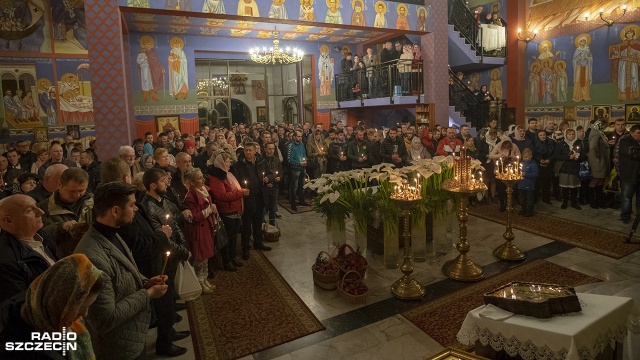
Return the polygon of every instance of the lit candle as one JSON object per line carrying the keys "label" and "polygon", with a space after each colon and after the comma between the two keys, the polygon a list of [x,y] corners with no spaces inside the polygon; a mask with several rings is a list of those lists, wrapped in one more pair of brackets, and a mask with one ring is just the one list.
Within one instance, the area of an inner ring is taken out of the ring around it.
{"label": "lit candle", "polygon": [[246,188],[248,184],[247,180],[244,180],[244,184]]}
{"label": "lit candle", "polygon": [[262,172],[263,178],[265,177],[265,172]]}
{"label": "lit candle", "polygon": [[278,177],[278,171],[275,172],[276,177]]}
{"label": "lit candle", "polygon": [[164,273],[170,254],[170,251],[167,251],[162,270],[160,275],[162,276]]}
{"label": "lit candle", "polygon": [[343,155],[343,152],[341,150],[340,157],[344,156]]}
{"label": "lit candle", "polygon": [[168,225],[169,220],[170,216],[171,215],[167,214],[165,216],[165,225]]}

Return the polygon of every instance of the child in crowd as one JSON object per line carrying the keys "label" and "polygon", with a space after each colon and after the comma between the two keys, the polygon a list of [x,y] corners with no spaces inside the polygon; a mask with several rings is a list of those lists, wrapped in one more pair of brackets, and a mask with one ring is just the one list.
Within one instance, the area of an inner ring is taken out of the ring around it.
{"label": "child in crowd", "polygon": [[530,217],[534,215],[534,199],[536,179],[537,179],[539,173],[538,166],[534,160],[532,160],[533,155],[531,149],[525,148],[522,153],[522,171],[524,178],[517,185],[519,192],[519,199],[523,209],[519,213],[521,216]]}

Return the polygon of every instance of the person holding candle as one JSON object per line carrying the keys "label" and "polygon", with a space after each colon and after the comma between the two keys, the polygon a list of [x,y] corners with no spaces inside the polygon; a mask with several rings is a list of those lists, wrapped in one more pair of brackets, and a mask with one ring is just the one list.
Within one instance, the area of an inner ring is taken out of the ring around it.
{"label": "person holding candle", "polygon": [[249,260],[250,256],[249,251],[251,248],[250,242],[253,235],[253,249],[257,250],[268,251],[272,249],[264,244],[262,235],[263,209],[264,207],[262,189],[262,178],[258,171],[260,164],[264,161],[262,157],[256,154],[256,144],[252,142],[245,142],[243,150],[244,152],[244,157],[231,166],[230,171],[237,179],[241,179],[249,191],[248,195],[244,197],[244,210],[242,214],[241,236],[243,256],[241,257],[245,260]]}
{"label": "person holding candle", "polygon": [[[508,172],[509,165],[515,165],[518,158],[519,158],[520,154],[518,147],[513,145],[510,138],[506,137],[501,142],[494,147],[489,155],[489,159],[493,161],[498,161],[497,169],[499,174]],[[506,187],[502,182],[498,181],[496,184],[500,207],[499,208],[500,212],[506,211]]]}
{"label": "person holding candle", "polygon": [[498,142],[497,130],[490,128],[485,128],[480,131],[478,139],[478,158],[482,163],[482,165],[485,169],[486,178],[485,179],[485,183],[488,188],[488,196],[486,196],[486,202],[493,202],[496,198],[496,187],[495,172],[496,170],[495,161],[490,159],[489,155]]}
{"label": "person holding candle", "polygon": [[551,205],[550,196],[551,184],[554,176],[553,171],[553,167],[554,155],[556,143],[548,137],[545,130],[538,130],[538,136],[534,144],[535,148],[534,157],[538,165],[539,173],[536,184],[536,195],[540,196],[544,204]]}
{"label": "person holding candle", "polygon": [[454,127],[450,127],[446,129],[446,136],[439,141],[436,151],[436,155],[444,156],[453,155],[459,155],[463,144],[461,140],[456,137],[456,131]]}
{"label": "person holding candle", "polygon": [[350,169],[349,162],[347,156],[347,143],[345,140],[345,136],[344,132],[336,132],[336,136],[331,145],[329,149],[329,161],[327,173],[333,173],[341,171],[346,171]]}
{"label": "person holding candle", "polygon": [[213,200],[219,212],[227,233],[229,242],[224,248],[216,250],[221,252],[225,271],[236,271],[238,267],[244,264],[236,258],[236,249],[237,235],[239,231],[243,207],[243,198],[249,195],[250,190],[246,188],[242,188],[235,176],[229,171],[231,164],[231,156],[225,152],[217,155],[212,165],[207,168],[207,172],[210,176],[209,181],[209,186],[213,195]]}
{"label": "person holding candle", "polygon": [[370,167],[371,165],[368,154],[369,154],[369,144],[365,137],[365,132],[364,128],[360,127],[355,130],[355,140],[351,142],[347,145],[347,157],[350,161],[351,167],[353,169],[360,169]]}
{"label": "person holding candle", "polygon": [[535,186],[538,175],[538,166],[533,158],[533,152],[529,149],[525,149],[522,153],[522,167],[523,179],[516,184],[519,191],[519,198],[522,209],[519,214],[526,217],[530,217],[534,215],[534,204]]}
{"label": "person holding candle", "polygon": [[309,162],[308,170],[312,179],[318,178],[327,171],[327,157],[328,149],[326,146],[322,137],[322,131],[315,129],[312,136],[307,142],[306,147],[306,152],[308,156],[308,164]]}
{"label": "person holding candle", "polygon": [[[302,142],[302,131],[296,130],[294,134],[294,140],[289,144],[287,154],[287,160],[289,167],[290,176],[289,197],[290,204],[293,211],[297,211],[297,205],[308,206],[305,200],[303,187],[306,176],[307,158],[306,150],[304,145]],[[296,198],[298,199],[298,203],[296,203]]]}
{"label": "person holding candle", "polygon": [[561,208],[565,210],[568,206],[569,195],[571,198],[571,206],[577,210],[582,210],[577,201],[578,188],[580,187],[580,181],[578,177],[580,166],[580,162],[586,158],[584,151],[581,152],[577,149],[584,149],[584,145],[580,140],[576,138],[576,131],[570,128],[564,131],[564,141],[556,143],[555,156],[556,160],[563,162],[560,168],[559,175],[559,183],[562,193],[562,203]]}
{"label": "person holding candle", "polygon": [[260,163],[258,171],[262,173],[262,191],[264,199],[265,211],[269,216],[269,224],[275,227],[275,220],[277,216],[278,192],[278,184],[281,180],[280,176],[282,173],[282,166],[279,159],[276,155],[275,157],[276,147],[274,143],[269,142],[265,144],[265,152],[264,161]]}
{"label": "person holding candle", "polygon": [[[86,255],[90,262],[106,276],[103,288],[90,308],[85,320],[90,334],[96,359],[134,359],[144,354],[146,337],[151,319],[150,299],[156,299],[164,296],[168,288],[166,284],[170,277],[158,275],[148,279],[140,274],[129,248],[118,234],[122,226],[131,222],[137,210],[135,197],[136,189],[133,185],[117,181],[99,185],[94,194],[96,220],[82,238],[75,249],[75,253]],[[185,354],[186,349],[181,348],[180,353]]]}
{"label": "person holding candle", "polygon": [[188,168],[184,175],[185,181],[188,186],[188,190],[185,197],[184,203],[191,211],[193,215],[193,222],[185,224],[185,235],[189,244],[193,257],[193,265],[204,295],[210,293],[216,288],[206,280],[209,272],[208,265],[209,259],[214,258],[214,237],[217,213],[217,209],[209,193],[209,189],[204,183],[204,177],[201,170],[196,168]]}
{"label": "person holding candle", "polygon": [[406,147],[402,138],[398,134],[398,127],[391,127],[388,132],[388,136],[384,140],[381,146],[381,153],[383,162],[391,163],[397,167],[403,167],[408,155]]}
{"label": "person holding candle", "polygon": [[[610,150],[608,140],[603,131],[604,125],[602,121],[596,121],[591,125],[591,129],[588,140],[588,163],[591,174],[591,178],[588,182],[589,202],[590,207],[594,209],[605,206],[603,190],[604,180],[609,175],[611,162],[610,155]],[[603,119],[607,123],[608,121]]]}
{"label": "person holding candle", "polygon": [[422,159],[430,159],[431,155],[428,151],[422,144],[420,137],[414,137],[411,141],[410,147],[408,153],[408,160],[416,161]]}

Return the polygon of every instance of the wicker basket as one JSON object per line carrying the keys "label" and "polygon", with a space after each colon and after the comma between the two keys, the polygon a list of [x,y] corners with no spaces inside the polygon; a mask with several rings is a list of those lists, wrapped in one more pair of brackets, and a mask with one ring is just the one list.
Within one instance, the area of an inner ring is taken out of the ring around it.
{"label": "wicker basket", "polygon": [[277,222],[275,226],[270,225],[267,222],[263,223],[262,228],[263,240],[267,242],[278,242],[280,238],[281,234],[281,232],[277,224]]}
{"label": "wicker basket", "polygon": [[347,285],[346,282],[351,281],[355,281],[362,284],[362,278],[359,272],[351,270],[344,275],[338,285],[338,289],[342,297],[350,303],[353,304],[360,304],[365,302],[368,296],[368,289],[365,284],[366,291],[362,294],[358,295],[353,295],[345,291],[344,288]]}
{"label": "wicker basket", "polygon": [[336,289],[337,285],[341,278],[339,269],[337,265],[333,261],[328,253],[324,251],[321,251],[316,258],[316,262],[329,262],[334,267],[335,265],[336,273],[332,275],[322,274],[315,270],[314,265],[312,265],[313,280],[316,285],[324,289],[328,290],[332,290]]}
{"label": "wicker basket", "polygon": [[[344,276],[348,271],[353,270],[357,271],[363,279],[364,278],[368,265],[366,258],[354,251],[354,249],[349,245],[345,243],[338,249],[338,253],[333,259],[337,264],[340,268],[341,272],[341,276]],[[345,266],[345,261],[351,265],[351,269]],[[347,248],[349,251],[347,254]]]}

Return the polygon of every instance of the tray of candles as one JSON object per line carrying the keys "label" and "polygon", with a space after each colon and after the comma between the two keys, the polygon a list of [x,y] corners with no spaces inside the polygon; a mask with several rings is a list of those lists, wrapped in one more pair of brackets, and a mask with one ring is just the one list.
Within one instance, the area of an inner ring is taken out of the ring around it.
{"label": "tray of candles", "polygon": [[582,310],[574,289],[572,287],[550,284],[533,283],[523,282],[512,282],[483,295],[485,304],[491,304],[507,311],[522,315],[532,316],[538,318],[549,318],[555,315],[581,311]]}

